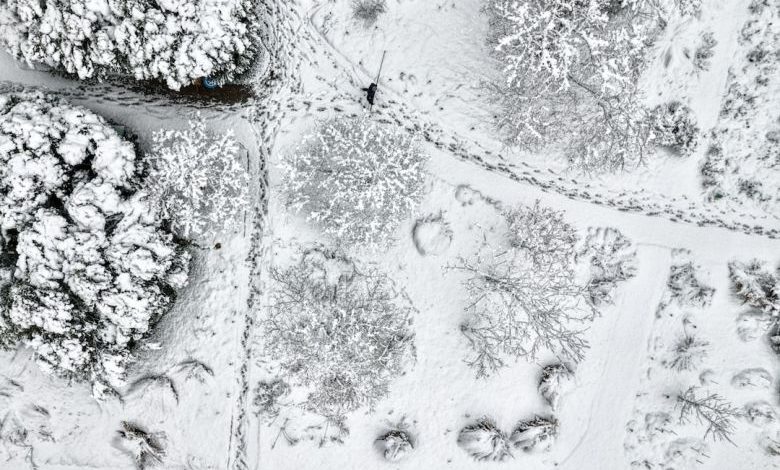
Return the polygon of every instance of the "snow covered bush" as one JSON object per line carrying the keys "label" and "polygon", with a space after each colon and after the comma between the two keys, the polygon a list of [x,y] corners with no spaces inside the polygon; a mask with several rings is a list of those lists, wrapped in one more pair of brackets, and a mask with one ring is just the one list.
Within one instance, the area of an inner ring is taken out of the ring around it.
{"label": "snow covered bush", "polygon": [[385,12],[387,7],[386,0],[352,0],[352,4],[353,16],[354,18],[363,22],[365,26],[370,26],[377,22],[379,16]]}
{"label": "snow covered bush", "polygon": [[773,405],[764,400],[747,402],[743,407],[741,415],[747,422],[757,427],[765,429],[777,421],[777,413]]}
{"label": "snow covered bush", "polygon": [[393,429],[384,433],[378,438],[376,442],[384,459],[390,462],[396,462],[401,460],[414,450],[414,440],[410,433],[404,429]]}
{"label": "snow covered bush", "polygon": [[680,102],[674,101],[656,107],[652,112],[653,136],[653,142],[657,145],[671,149],[683,157],[690,156],[695,149],[698,141],[699,129],[690,107]]}
{"label": "snow covered bush", "polygon": [[589,170],[614,170],[626,168],[641,162],[650,135],[646,120],[646,111],[637,98],[637,84],[645,59],[645,52],[657,29],[656,16],[650,13],[654,8],[643,0],[616,1],[612,0],[488,0],[485,10],[488,14],[490,27],[488,41],[493,50],[493,55],[503,67],[504,82],[496,86],[497,98],[505,110],[498,122],[511,142],[530,150],[555,143],[560,145],[573,165]]}
{"label": "snow covered bush", "polygon": [[259,50],[258,18],[252,0],[229,0],[224,2],[171,0],[161,1],[137,0],[108,0],[95,2],[84,0],[8,0],[0,3],[0,36],[7,50],[18,59],[31,64],[42,63],[76,75],[81,79],[94,78],[102,79],[112,74],[127,74],[138,80],[154,80],[166,83],[171,89],[179,89],[206,75],[226,81],[250,69]]}
{"label": "snow covered bush", "polygon": [[[564,360],[576,362],[582,359],[587,345],[579,326],[593,319],[597,313],[588,301],[586,289],[577,283],[574,268],[574,231],[561,217],[537,205],[531,208],[507,211],[507,234],[497,240],[486,238],[476,253],[466,258],[461,257],[452,269],[466,273],[464,285],[468,298],[466,309],[469,317],[460,329],[468,341],[472,352],[467,361],[474,369],[478,377],[485,377],[507,366],[507,359],[525,358],[534,361],[542,350],[549,350]],[[524,223],[529,223],[522,233],[516,230]]]}
{"label": "snow covered bush", "polygon": [[638,271],[636,251],[630,240],[619,231],[612,228],[595,228],[591,227],[581,249],[577,252],[577,261],[587,261],[590,271],[590,279],[588,283],[589,300],[595,305],[613,302],[613,297],[619,283],[626,281],[634,277]]}
{"label": "snow covered bush", "polygon": [[155,202],[161,209],[162,214],[171,221],[173,230],[182,238],[211,239],[240,225],[242,212],[249,206],[249,180],[240,146],[232,133],[218,134],[207,130],[202,118],[189,122],[189,128],[184,130],[167,130],[156,133],[149,161],[148,186]]}
{"label": "snow covered bush", "polygon": [[258,385],[255,393],[254,404],[258,409],[258,413],[266,418],[271,419],[276,418],[281,410],[281,406],[280,399],[290,394],[291,390],[289,385],[284,381],[280,379],[276,379],[271,381],[261,381]]}
{"label": "snow covered bush", "polygon": [[309,251],[298,263],[286,268],[273,267],[270,272],[274,287],[270,293],[270,308],[268,316],[263,322],[267,352],[291,378],[294,385],[306,386],[310,393],[303,407],[326,417],[338,417],[364,406],[372,407],[387,394],[391,381],[403,372],[413,353],[413,339],[410,327],[412,306],[387,276],[371,268],[358,269],[339,256],[321,251]]}
{"label": "snow covered bush", "polygon": [[306,214],[307,220],[320,225],[326,234],[345,244],[363,244],[381,246],[388,242],[400,223],[409,216],[423,195],[427,157],[418,145],[414,137],[402,129],[374,122],[366,117],[356,118],[340,117],[321,124],[314,135],[308,137],[295,155],[282,165],[284,176],[284,189],[291,207]]}
{"label": "snow covered bush", "polygon": [[554,442],[558,434],[559,423],[555,418],[547,418],[537,416],[530,420],[519,422],[509,439],[513,446],[522,450],[527,453],[544,452],[548,451]]}
{"label": "snow covered bush", "polygon": [[753,260],[746,263],[735,261],[729,263],[729,275],[733,287],[738,297],[749,306],[774,317],[780,317],[780,276],[769,269],[766,264],[758,260]]}
{"label": "snow covered bush", "polygon": [[566,266],[570,265],[573,258],[577,237],[575,228],[566,222],[562,213],[543,206],[537,200],[532,207],[520,205],[505,211],[504,216],[508,226],[508,240],[511,247],[528,253],[533,263],[537,265],[545,265]]}
{"label": "snow covered bush", "polygon": [[118,432],[117,447],[121,449],[132,457],[137,466],[140,470],[156,467],[162,464],[165,456],[166,438],[165,434],[160,432],[153,433],[147,431],[138,425],[123,420],[122,427]]}
{"label": "snow covered bush", "polygon": [[714,54],[714,50],[717,45],[713,32],[706,32],[701,35],[700,42],[695,51],[692,60],[695,69],[701,71],[708,71],[711,66],[711,61]]}
{"label": "snow covered bush", "polygon": [[574,378],[574,374],[568,366],[562,363],[558,363],[544,367],[542,373],[538,386],[538,390],[541,395],[550,405],[554,411],[558,406],[562,391],[561,389],[572,382]]}
{"label": "snow covered bush", "polygon": [[699,338],[694,335],[685,333],[675,344],[671,352],[671,359],[665,364],[669,368],[681,372],[693,370],[700,366],[707,355],[708,342]]}
{"label": "snow covered bush", "polygon": [[702,0],[674,0],[673,5],[678,11],[682,16],[688,16],[697,14],[701,10]]}
{"label": "snow covered bush", "polygon": [[506,434],[500,429],[492,419],[486,417],[482,417],[472,424],[466,426],[459,432],[457,442],[459,446],[477,461],[503,461],[508,457],[512,457],[509,439]]}
{"label": "snow covered bush", "polygon": [[684,258],[673,263],[670,269],[670,274],[667,282],[668,294],[669,299],[664,299],[665,304],[674,300],[679,306],[686,306],[700,308],[708,307],[711,304],[715,289],[707,285],[699,279],[699,268],[691,261]]}
{"label": "snow covered bush", "polygon": [[736,373],[731,380],[731,385],[736,388],[743,389],[770,389],[774,381],[772,374],[764,368],[749,368]]}
{"label": "snow covered bush", "polygon": [[131,348],[169,308],[179,287],[186,283],[190,256],[163,226],[146,193],[140,190],[134,146],[122,139],[103,119],[86,110],[41,93],[8,93],[0,95],[0,246],[4,259],[15,268],[7,277],[0,312],[0,323],[5,335],[32,348],[42,369],[71,378],[103,382],[115,387],[121,383]]}

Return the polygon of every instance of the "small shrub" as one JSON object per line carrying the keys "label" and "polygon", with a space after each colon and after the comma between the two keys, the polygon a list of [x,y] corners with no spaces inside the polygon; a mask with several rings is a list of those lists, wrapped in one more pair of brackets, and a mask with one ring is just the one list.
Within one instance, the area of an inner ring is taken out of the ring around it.
{"label": "small shrub", "polygon": [[702,0],[674,0],[674,5],[679,12],[682,16],[695,15],[701,10]]}
{"label": "small shrub", "polygon": [[741,415],[748,423],[761,428],[768,428],[773,423],[777,421],[777,412],[771,404],[762,400],[750,402],[744,405],[742,414]]}
{"label": "small shrub", "polygon": [[527,421],[522,421],[518,424],[510,437],[510,441],[515,448],[519,448],[528,453],[541,452],[548,451],[554,442],[558,434],[558,421],[554,418],[548,418],[536,416],[532,419]]}
{"label": "small shrub", "polygon": [[362,21],[366,27],[370,26],[376,23],[380,15],[385,14],[387,6],[386,0],[352,0],[353,17],[357,20]]}
{"label": "small shrub", "polygon": [[118,431],[119,441],[119,447],[132,456],[139,469],[144,469],[161,465],[166,454],[165,448],[166,442],[166,438],[164,433],[152,433],[147,431],[138,425],[124,420],[121,424],[122,428]]}
{"label": "small shrub", "polygon": [[707,32],[701,35],[701,42],[695,51],[693,58],[693,65],[697,70],[706,71],[710,69],[711,65],[711,60],[714,55],[714,49],[717,45],[717,43],[712,32]]}
{"label": "small shrub", "polygon": [[703,308],[711,304],[715,289],[706,285],[698,279],[698,269],[691,261],[682,261],[672,265],[670,269],[670,275],[667,284],[671,299],[681,306],[686,306],[699,308]]}
{"label": "small shrub", "polygon": [[577,254],[577,261],[586,260],[590,267],[590,279],[588,283],[588,290],[591,302],[595,305],[613,302],[613,297],[618,284],[634,277],[638,271],[636,251],[630,240],[619,231],[612,228],[590,228],[583,246]]}
{"label": "small shrub", "polygon": [[678,340],[672,351],[672,359],[667,363],[667,367],[680,372],[693,370],[700,366],[707,353],[707,349],[709,342],[700,339],[693,335],[686,334]]}
{"label": "small shrub", "polygon": [[261,381],[258,385],[255,394],[254,404],[258,409],[258,413],[264,417],[272,419],[278,415],[281,409],[280,399],[288,395],[291,390],[289,385],[284,381],[280,379],[276,379],[271,381]]}
{"label": "small shrub", "polygon": [[780,430],[776,429],[766,429],[761,435],[759,439],[759,444],[766,453],[771,456],[780,456]]}
{"label": "small shrub", "polygon": [[491,418],[484,417],[477,420],[476,422],[465,427],[459,432],[457,442],[459,446],[477,461],[503,461],[508,457],[512,457],[509,440],[506,434],[498,428],[495,422]]}
{"label": "small shrub", "polygon": [[307,138],[295,155],[282,165],[284,189],[289,203],[293,210],[305,213],[308,221],[320,225],[325,234],[346,245],[357,244],[376,246],[385,246],[401,222],[408,217],[423,195],[427,158],[412,135],[401,129],[377,123],[366,118],[337,118],[320,125],[314,135]]}
{"label": "small shrub", "polygon": [[758,260],[753,260],[746,263],[734,261],[729,264],[729,276],[736,294],[743,302],[752,307],[774,317],[780,316],[780,276],[770,271],[766,264]]}
{"label": "small shrub", "polygon": [[394,429],[384,433],[378,438],[376,442],[384,459],[390,462],[396,462],[402,460],[412,452],[415,446],[413,438],[407,430],[403,429]]}
{"label": "small shrub", "polygon": [[651,112],[654,144],[672,149],[684,157],[691,155],[695,149],[698,141],[699,129],[691,109],[685,104],[675,101],[657,107]]}
{"label": "small shrub", "polygon": [[561,394],[561,388],[573,380],[574,375],[570,368],[564,364],[560,363],[546,366],[543,370],[538,387],[539,392],[545,400],[549,403],[554,411],[557,407]]}

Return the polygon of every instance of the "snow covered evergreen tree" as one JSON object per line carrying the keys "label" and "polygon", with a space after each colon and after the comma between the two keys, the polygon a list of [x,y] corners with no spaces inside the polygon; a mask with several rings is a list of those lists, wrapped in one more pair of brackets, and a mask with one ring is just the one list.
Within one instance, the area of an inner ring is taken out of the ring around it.
{"label": "snow covered evergreen tree", "polygon": [[207,76],[229,79],[249,69],[259,49],[258,21],[252,0],[231,0],[216,3],[203,0],[43,0],[8,0],[0,3],[0,37],[12,55],[31,64],[40,63],[64,70],[81,78],[103,78],[111,74],[129,74],[137,80],[155,80],[166,83],[171,89],[178,89],[198,78]]}
{"label": "snow covered evergreen tree", "polygon": [[189,256],[161,225],[161,221],[139,184],[135,148],[120,137],[103,119],[86,110],[41,93],[7,93],[0,96],[0,240],[4,260],[15,267],[6,280],[0,318],[6,336],[31,346],[42,369],[69,377],[116,385],[121,383],[131,347],[170,306],[176,289],[186,284]]}
{"label": "snow covered evergreen tree", "polygon": [[164,216],[170,220],[176,233],[185,238],[210,239],[235,227],[241,222],[240,217],[249,204],[249,180],[239,146],[232,133],[218,135],[207,130],[203,121],[199,119],[191,122],[187,130],[162,131],[155,134],[150,160],[150,173],[148,177],[148,187],[155,201],[160,207]]}
{"label": "snow covered evergreen tree", "polygon": [[373,246],[385,245],[403,220],[408,217],[423,195],[427,157],[418,146],[413,136],[401,129],[379,124],[366,118],[342,118],[321,123],[315,135],[309,137],[295,155],[282,165],[284,176],[284,187],[289,203],[293,209],[305,213],[308,220],[321,226],[326,234],[340,242]]}

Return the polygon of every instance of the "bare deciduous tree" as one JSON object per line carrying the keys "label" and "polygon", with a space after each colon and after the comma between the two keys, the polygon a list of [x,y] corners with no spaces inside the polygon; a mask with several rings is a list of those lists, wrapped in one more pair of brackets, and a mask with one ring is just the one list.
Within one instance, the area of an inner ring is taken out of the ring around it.
{"label": "bare deciduous tree", "polygon": [[568,0],[490,0],[485,8],[490,20],[489,44],[493,49],[493,55],[503,66],[505,82],[494,86],[504,111],[498,123],[510,141],[525,148],[533,149],[555,143],[560,145],[573,165],[588,170],[618,170],[641,163],[651,135],[646,121],[647,113],[639,100],[637,84],[645,58],[645,52],[657,29],[657,7],[644,0],[615,1],[611,0],[589,0],[572,2]]}
{"label": "bare deciduous tree", "polygon": [[390,382],[403,372],[413,353],[413,336],[410,329],[412,308],[406,297],[387,276],[373,269],[359,270],[342,258],[316,251],[307,253],[299,263],[287,268],[272,267],[271,274],[273,285],[269,315],[264,322],[265,344],[269,354],[291,378],[292,384],[306,387],[310,392],[303,408],[327,417],[337,418],[364,405],[370,407],[388,393]]}
{"label": "bare deciduous tree", "polygon": [[[573,229],[558,215],[551,214],[537,204],[528,210],[508,211],[509,237],[492,243],[486,240],[475,254],[467,258],[460,258],[452,269],[468,274],[464,284],[469,300],[466,310],[470,317],[460,328],[470,344],[473,354],[466,360],[476,371],[477,377],[485,377],[506,366],[506,358],[522,358],[535,359],[542,350],[552,351],[563,360],[578,362],[583,358],[587,343],[583,336],[583,329],[576,327],[593,319],[598,312],[587,300],[586,289],[576,282],[574,271],[574,242]],[[513,238],[517,233],[512,230],[521,219],[530,225],[521,243]]]}

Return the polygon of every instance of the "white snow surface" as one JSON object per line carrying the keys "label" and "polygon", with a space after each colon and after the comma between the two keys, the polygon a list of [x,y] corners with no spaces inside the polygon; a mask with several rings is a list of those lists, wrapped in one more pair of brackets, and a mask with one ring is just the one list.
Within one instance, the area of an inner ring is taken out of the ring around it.
{"label": "white snow surface", "polygon": [[[264,315],[264,296],[248,311],[256,276],[264,280],[264,266],[286,262],[284,246],[327,242],[321,232],[282,204],[280,165],[319,121],[345,112],[361,113],[359,88],[373,81],[383,49],[388,49],[378,101],[403,103],[410,119],[433,121],[477,147],[506,157],[543,180],[549,170],[564,171],[557,156],[516,154],[496,140],[491,124],[495,108],[480,83],[496,73],[483,44],[487,26],[478,0],[391,0],[375,27],[366,30],[350,18],[349,3],[305,0],[292,4],[302,21],[297,32],[303,51],[300,88],[292,102],[311,101],[312,106],[276,116],[282,129],[274,141],[266,141],[244,111],[204,112],[208,127],[221,132],[231,128],[252,157],[252,195],[260,193],[260,159],[265,154],[270,177],[269,210],[261,233],[253,232],[254,215],[220,244],[195,251],[190,282],[140,351],[122,400],[95,401],[86,385],[70,384],[39,372],[26,349],[0,354],[0,437],[20,429],[33,429],[22,445],[0,444],[0,470],[34,469],[27,457],[30,444],[37,469],[49,470],[137,468],[116,437],[123,419],[166,434],[165,468],[177,470],[237,470],[446,469],[505,468],[577,470],[624,470],[643,458],[676,470],[760,470],[780,467],[779,459],[765,453],[762,446],[779,435],[777,422],[759,426],[738,418],[734,443],[705,441],[707,457],[697,463],[685,453],[701,444],[705,429],[695,423],[679,425],[669,395],[694,384],[721,394],[736,407],[765,402],[777,413],[778,359],[765,343],[766,320],[731,295],[727,263],[758,258],[776,268],[780,262],[780,239],[618,209],[511,179],[480,164],[455,157],[451,149],[422,144],[430,155],[426,194],[412,216],[403,221],[394,234],[397,242],[386,251],[352,250],[364,262],[374,262],[403,288],[418,311],[413,318],[417,359],[374,410],[359,410],[346,418],[350,432],[342,444],[316,445],[322,431],[303,432],[311,417],[289,425],[288,431],[303,441],[289,446],[279,420],[269,425],[256,416],[252,403],[241,400],[243,387],[270,378],[268,361],[258,354],[264,340],[258,328],[250,329],[250,361],[244,361],[245,321]],[[519,421],[552,412],[537,390],[541,369],[555,358],[543,357],[536,363],[517,362],[488,379],[478,380],[463,361],[468,347],[459,330],[465,305],[460,275],[445,268],[477,247],[483,232],[499,226],[501,208],[536,202],[562,212],[583,239],[592,226],[618,229],[636,249],[636,275],[619,285],[586,334],[591,347],[561,396],[555,415],[560,423],[559,435],[549,451],[530,454],[517,450],[503,462],[476,462],[457,445],[458,431],[481,416],[491,416],[508,434]],[[719,111],[738,52],[737,34],[749,17],[745,0],[710,0],[699,16],[675,20],[658,46],[658,60],[645,77],[648,102],[682,99],[693,108],[704,131],[720,126]],[[148,148],[154,130],[184,127],[194,111],[126,93],[80,93],[78,83],[19,68],[8,55],[0,55],[0,80],[49,87],[69,95],[73,100],[134,130]],[[592,177],[560,173],[611,197],[634,191],[642,201],[675,201],[692,214],[709,206],[696,175],[706,147],[684,161],[663,154],[629,175]],[[683,254],[693,261],[703,281],[716,290],[710,305],[658,315],[658,306],[667,299],[670,268]],[[660,363],[682,330],[684,317],[711,346],[699,369],[680,374],[672,372]],[[779,229],[777,205],[721,200],[713,211],[724,211],[747,224]],[[718,43],[710,70],[692,79],[681,51],[701,30],[712,30]],[[404,416],[415,445],[400,461],[386,462],[374,441]],[[655,429],[661,412],[669,413],[674,434],[636,445],[630,429]],[[438,220],[421,234],[432,255],[422,255],[413,240],[416,221]],[[259,269],[246,263],[254,247],[253,233],[266,248]],[[674,52],[669,67],[663,67],[664,47]],[[92,213],[78,215],[86,223],[101,223]],[[768,169],[765,178],[776,183],[776,169]],[[374,110],[378,119],[389,116],[381,107]],[[133,265],[143,273],[143,259]]]}

